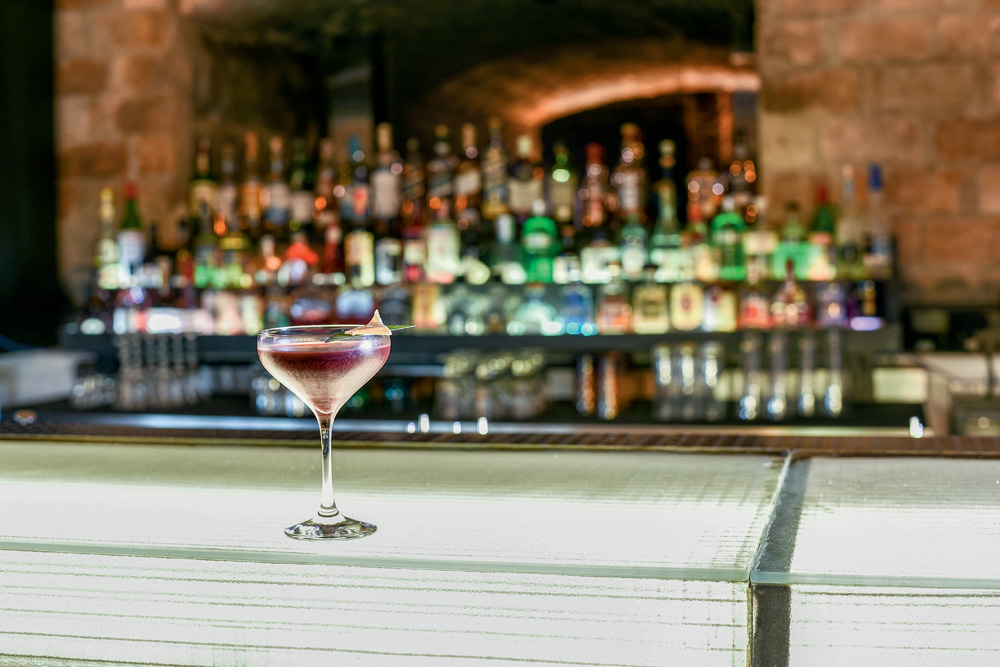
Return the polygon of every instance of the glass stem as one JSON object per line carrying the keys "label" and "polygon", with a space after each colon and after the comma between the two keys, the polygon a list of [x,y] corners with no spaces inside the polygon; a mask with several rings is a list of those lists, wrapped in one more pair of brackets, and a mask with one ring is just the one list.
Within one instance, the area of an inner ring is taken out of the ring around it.
{"label": "glass stem", "polygon": [[328,518],[338,516],[339,512],[334,499],[333,482],[332,437],[332,428],[335,414],[316,413],[316,417],[319,423],[322,452],[322,488],[321,503],[318,512],[319,516]]}

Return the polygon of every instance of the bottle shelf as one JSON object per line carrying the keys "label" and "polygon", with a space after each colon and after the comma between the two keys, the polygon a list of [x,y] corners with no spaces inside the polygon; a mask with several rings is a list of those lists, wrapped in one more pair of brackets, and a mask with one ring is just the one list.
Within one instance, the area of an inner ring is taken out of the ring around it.
{"label": "bottle shelf", "polygon": [[[492,351],[521,348],[535,348],[553,356],[613,352],[644,356],[657,344],[718,341],[734,352],[746,331],[729,332],[673,331],[662,334],[600,334],[591,336],[573,335],[524,335],[518,336],[503,334],[464,336],[411,330],[397,334],[387,365],[423,365],[431,363],[437,356],[461,350],[475,350]],[[253,363],[257,358],[255,336],[200,335],[196,339],[196,348],[199,362],[209,364],[230,364]],[[868,355],[901,350],[902,331],[898,324],[889,323],[876,331],[844,331],[844,352]],[[64,330],[59,337],[62,348],[92,352],[99,356],[114,356],[113,334],[88,335]],[[793,344],[803,332],[791,329],[787,332]],[[822,348],[823,331],[816,331],[817,338]]]}

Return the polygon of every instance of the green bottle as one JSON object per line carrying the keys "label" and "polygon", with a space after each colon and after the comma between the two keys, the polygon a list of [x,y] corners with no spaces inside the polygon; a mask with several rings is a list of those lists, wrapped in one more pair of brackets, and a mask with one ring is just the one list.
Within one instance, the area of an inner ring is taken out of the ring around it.
{"label": "green bottle", "polygon": [[728,196],[723,199],[721,212],[714,217],[711,223],[711,244],[721,251],[719,278],[724,281],[742,282],[747,274],[744,263],[743,236],[746,229],[745,221],[742,215],[735,211],[735,203],[732,197]]}
{"label": "green bottle", "polygon": [[522,242],[527,282],[531,283],[536,282],[551,283],[553,279],[553,258],[559,248],[559,237],[555,221],[545,215],[545,205],[543,201],[537,199],[532,208],[533,215],[525,221],[522,232]]}

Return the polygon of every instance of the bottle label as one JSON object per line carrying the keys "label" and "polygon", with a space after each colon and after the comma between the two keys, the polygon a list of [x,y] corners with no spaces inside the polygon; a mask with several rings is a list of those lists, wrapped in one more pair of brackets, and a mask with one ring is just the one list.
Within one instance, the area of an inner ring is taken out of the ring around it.
{"label": "bottle label", "polygon": [[687,331],[697,329],[703,322],[703,290],[694,283],[683,283],[674,287],[671,293],[671,320],[675,329]]}
{"label": "bottle label", "polygon": [[298,190],[291,193],[291,214],[292,218],[301,222],[312,220],[314,211],[315,200],[310,192],[302,190]]}
{"label": "bottle label", "polygon": [[427,251],[426,270],[428,279],[434,282],[448,283],[453,281],[460,268],[460,241],[457,231],[454,227],[441,225],[429,228],[427,232],[427,239],[426,243]]}
{"label": "bottle label", "polygon": [[532,179],[511,179],[509,183],[509,201],[510,209],[515,213],[522,214],[526,214],[531,212],[534,202],[543,198],[542,180]]}
{"label": "bottle label", "polygon": [[447,170],[441,170],[434,173],[429,174],[428,180],[427,195],[429,197],[447,198],[452,196],[453,192],[453,185],[452,174]]}
{"label": "bottle label", "polygon": [[401,188],[401,179],[399,175],[394,173],[389,169],[378,169],[372,173],[371,179],[372,199],[372,213],[374,217],[383,220],[389,220],[395,218],[399,213],[402,201]]}
{"label": "bottle label", "polygon": [[550,200],[553,212],[553,217],[556,222],[567,222],[573,219],[573,211],[576,194],[576,183],[574,179],[564,182],[550,181]]}
{"label": "bottle label", "polygon": [[220,186],[218,192],[218,211],[229,224],[235,223],[238,218],[239,206],[239,191],[235,184],[230,183]]}
{"label": "bottle label", "polygon": [[621,183],[618,190],[619,202],[622,213],[625,214],[635,213],[639,211],[641,207],[640,186],[638,172],[629,170],[621,174]]}
{"label": "bottle label", "polygon": [[387,237],[375,242],[375,274],[376,282],[383,285],[389,285],[397,283],[401,278],[402,242],[397,239]]}
{"label": "bottle label", "polygon": [[247,181],[242,185],[240,200],[244,216],[250,220],[257,221],[261,218],[260,197],[260,184],[256,181]]}
{"label": "bottle label", "polygon": [[550,236],[543,232],[530,232],[522,236],[522,243],[526,251],[533,253],[540,254],[548,253],[552,240]]}
{"label": "bottle label", "polygon": [[145,256],[146,241],[143,232],[139,230],[120,230],[117,235],[117,241],[119,252],[119,261],[125,272],[128,272],[131,268],[141,265]]}
{"label": "bottle label", "polygon": [[218,187],[213,181],[205,180],[200,180],[192,182],[190,189],[190,204],[192,217],[200,215],[201,205],[202,201],[207,204],[210,211],[214,212],[220,210],[220,200],[219,202],[220,191]]}
{"label": "bottle label", "polygon": [[646,253],[642,247],[633,245],[626,245],[622,250],[621,256],[622,270],[624,275],[631,280],[641,276],[646,262]]}
{"label": "bottle label", "polygon": [[268,196],[268,205],[263,217],[269,221],[276,224],[286,224],[288,220],[291,207],[291,192],[289,186],[281,180],[269,183],[267,190]]}
{"label": "bottle label", "polygon": [[348,269],[352,276],[358,278],[363,285],[370,285],[374,283],[374,260],[373,237],[371,233],[363,230],[355,230],[347,235],[345,239],[345,258]]}
{"label": "bottle label", "polygon": [[454,184],[454,191],[457,196],[464,196],[468,197],[476,195],[480,193],[482,189],[482,181],[480,173],[477,169],[467,169],[459,172],[455,177]]}

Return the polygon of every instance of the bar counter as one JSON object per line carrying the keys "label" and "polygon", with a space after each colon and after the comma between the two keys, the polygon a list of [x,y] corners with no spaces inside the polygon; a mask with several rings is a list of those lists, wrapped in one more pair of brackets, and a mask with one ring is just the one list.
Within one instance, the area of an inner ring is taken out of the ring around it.
{"label": "bar counter", "polygon": [[0,664],[63,665],[430,665],[512,664],[569,665],[772,665],[913,664],[931,654],[939,665],[987,665],[1000,658],[1000,440],[988,438],[833,437],[630,429],[473,434],[340,431],[335,457],[337,502],[344,512],[379,525],[373,537],[341,543],[292,541],[281,530],[312,512],[319,497],[319,452],[305,431],[144,429],[131,427],[3,423],[0,433]]}

